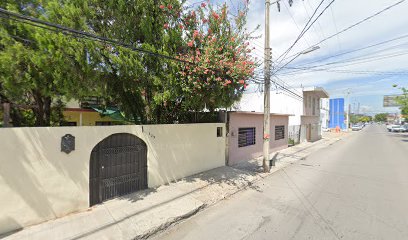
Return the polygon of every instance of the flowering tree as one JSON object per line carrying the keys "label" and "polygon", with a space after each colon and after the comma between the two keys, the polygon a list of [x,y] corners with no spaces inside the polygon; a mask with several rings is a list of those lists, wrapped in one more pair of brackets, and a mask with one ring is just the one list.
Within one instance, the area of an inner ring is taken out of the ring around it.
{"label": "flowering tree", "polygon": [[184,44],[178,58],[186,62],[179,66],[180,68],[178,75],[179,81],[179,85],[183,95],[182,99],[183,108],[191,110],[201,110],[206,107],[211,110],[218,108],[231,106],[234,102],[238,100],[248,85],[247,81],[254,73],[255,64],[251,55],[251,50],[248,42],[251,38],[245,27],[248,8],[248,2],[246,1],[244,7],[240,9],[236,15],[230,14],[227,4],[218,7],[214,7],[204,2],[199,7],[182,10],[176,9],[170,5],[161,5],[160,8],[168,15],[168,22],[163,25],[164,29],[173,29],[178,28],[183,30],[183,40]]}

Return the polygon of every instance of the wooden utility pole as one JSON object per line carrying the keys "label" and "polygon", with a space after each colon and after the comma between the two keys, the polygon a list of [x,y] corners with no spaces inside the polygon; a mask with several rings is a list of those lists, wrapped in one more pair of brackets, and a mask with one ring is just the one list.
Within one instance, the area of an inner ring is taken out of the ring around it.
{"label": "wooden utility pole", "polygon": [[269,25],[270,20],[269,17],[270,0],[265,0],[265,39],[264,62],[264,77],[265,81],[264,86],[264,111],[263,134],[263,168],[264,172],[269,172],[269,160],[270,126],[270,80],[271,74],[270,70],[271,58],[270,44]]}

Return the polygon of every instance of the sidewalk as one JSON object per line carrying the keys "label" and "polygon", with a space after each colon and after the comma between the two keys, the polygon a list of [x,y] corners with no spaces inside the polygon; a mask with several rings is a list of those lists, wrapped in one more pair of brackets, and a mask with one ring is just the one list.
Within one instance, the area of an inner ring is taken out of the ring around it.
{"label": "sidewalk", "polygon": [[[334,135],[327,133],[322,140],[312,143],[304,143],[278,152],[276,166],[268,173],[262,173],[262,159],[254,160],[246,164],[242,164],[231,167],[222,167],[189,177],[176,182],[153,189],[142,191],[109,201],[93,207],[89,211],[73,214],[37,225],[29,227],[4,237],[4,239],[145,239],[154,234],[161,231],[174,224],[195,214],[201,210],[218,202],[246,188],[255,188],[253,183],[290,164],[306,157],[313,152],[326,147],[350,134]],[[272,152],[271,156],[277,154]]]}

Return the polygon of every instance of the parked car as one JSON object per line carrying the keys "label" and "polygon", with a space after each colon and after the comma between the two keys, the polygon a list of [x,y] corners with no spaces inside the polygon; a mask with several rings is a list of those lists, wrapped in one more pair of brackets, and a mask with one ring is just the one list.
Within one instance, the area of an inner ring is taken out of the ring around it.
{"label": "parked car", "polygon": [[394,127],[400,126],[398,125],[393,124],[389,124],[387,125],[387,129],[390,133],[392,129]]}
{"label": "parked car", "polygon": [[395,125],[393,126],[388,130],[391,132],[405,132],[406,130],[407,129],[403,126],[399,125]]}
{"label": "parked car", "polygon": [[357,125],[354,125],[351,127],[352,131],[357,131],[362,130],[363,126],[364,125],[360,125],[356,124]]}

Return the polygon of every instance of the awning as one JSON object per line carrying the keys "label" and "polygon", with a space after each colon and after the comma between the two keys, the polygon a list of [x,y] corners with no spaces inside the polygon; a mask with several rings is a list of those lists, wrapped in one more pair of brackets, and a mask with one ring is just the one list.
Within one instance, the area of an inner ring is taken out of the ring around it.
{"label": "awning", "polygon": [[97,112],[104,116],[108,116],[113,119],[119,121],[128,121],[130,120],[126,119],[122,112],[117,108],[115,107],[109,107],[103,108],[95,106],[90,107]]}

